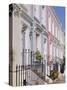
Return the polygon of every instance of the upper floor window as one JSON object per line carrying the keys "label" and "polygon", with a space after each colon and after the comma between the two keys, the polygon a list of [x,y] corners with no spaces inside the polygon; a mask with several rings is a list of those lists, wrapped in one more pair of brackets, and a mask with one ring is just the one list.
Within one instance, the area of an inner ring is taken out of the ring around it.
{"label": "upper floor window", "polygon": [[52,33],[54,36],[54,22],[52,22]]}
{"label": "upper floor window", "polygon": [[59,41],[59,36],[58,38],[59,34],[59,28],[57,28],[57,38]]}
{"label": "upper floor window", "polygon": [[51,16],[49,16],[48,19],[48,29],[50,33],[51,31]]}
{"label": "upper floor window", "polygon": [[56,27],[56,39],[57,37],[57,25]]}

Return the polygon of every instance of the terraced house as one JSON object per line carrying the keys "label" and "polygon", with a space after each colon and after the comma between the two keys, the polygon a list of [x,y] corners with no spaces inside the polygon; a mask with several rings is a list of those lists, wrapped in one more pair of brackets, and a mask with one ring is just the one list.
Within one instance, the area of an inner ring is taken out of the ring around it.
{"label": "terraced house", "polygon": [[57,15],[53,9],[49,7],[47,7],[47,14],[48,20],[47,18],[48,24],[47,23],[48,27],[48,30],[47,28],[48,32],[48,49],[49,47],[48,51],[49,49],[48,54],[49,55],[48,62],[48,69],[50,69],[50,71],[56,68],[57,68],[58,72],[60,72],[61,62],[62,64],[64,53],[64,44],[65,40],[64,39],[64,31],[63,33],[61,23],[58,17],[57,16]]}
{"label": "terraced house", "polygon": [[53,7],[41,5],[36,5],[18,4],[10,4],[9,7],[9,85],[15,86],[32,85],[44,84],[53,83],[53,81],[51,77],[50,78],[51,72],[51,71],[56,70],[59,74],[61,70],[61,63],[63,62],[64,50],[65,46],[64,45],[64,32],[62,31],[62,27],[59,19],[53,8]]}

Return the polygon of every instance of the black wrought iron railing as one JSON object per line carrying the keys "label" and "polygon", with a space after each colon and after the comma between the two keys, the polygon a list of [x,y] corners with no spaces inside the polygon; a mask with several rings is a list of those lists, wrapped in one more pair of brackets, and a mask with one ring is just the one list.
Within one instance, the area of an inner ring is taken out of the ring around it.
{"label": "black wrought iron railing", "polygon": [[[43,80],[45,80],[45,60],[43,60],[43,59],[39,61],[35,60],[35,53],[33,51],[27,50],[23,50],[22,55],[22,62],[19,66],[18,63],[15,68],[14,67],[15,71],[11,69],[10,70],[11,66],[10,64],[9,67],[9,74],[10,78],[9,80],[10,84],[12,82],[10,81],[12,78],[11,74],[12,76],[14,72],[15,74],[16,86],[20,86],[30,84],[28,83],[32,84],[28,81],[28,78],[31,78],[32,76],[29,77],[28,72],[29,74],[31,70],[31,73],[33,72],[34,73],[40,78]],[[30,74],[30,75],[31,75],[31,74]]]}

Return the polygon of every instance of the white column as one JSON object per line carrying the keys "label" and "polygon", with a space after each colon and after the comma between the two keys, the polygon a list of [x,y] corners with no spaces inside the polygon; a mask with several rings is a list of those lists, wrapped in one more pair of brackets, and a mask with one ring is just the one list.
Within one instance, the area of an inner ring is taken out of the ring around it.
{"label": "white column", "polygon": [[33,51],[36,51],[36,31],[34,29],[33,34]]}
{"label": "white column", "polygon": [[53,63],[51,66],[51,70],[53,70]]}
{"label": "white column", "polygon": [[58,71],[60,74],[60,64],[58,64]]}
{"label": "white column", "polygon": [[47,75],[50,76],[50,66],[47,66]]}
{"label": "white column", "polygon": [[47,64],[47,60],[45,60],[45,75],[46,77],[48,73],[48,69],[46,68],[48,68]]}

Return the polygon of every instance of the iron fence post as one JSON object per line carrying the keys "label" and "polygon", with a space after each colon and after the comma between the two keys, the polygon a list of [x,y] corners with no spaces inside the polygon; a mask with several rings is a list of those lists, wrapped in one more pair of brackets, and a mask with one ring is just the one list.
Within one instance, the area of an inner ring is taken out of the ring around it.
{"label": "iron fence post", "polygon": [[16,64],[16,87],[17,85],[17,72],[18,66]]}

